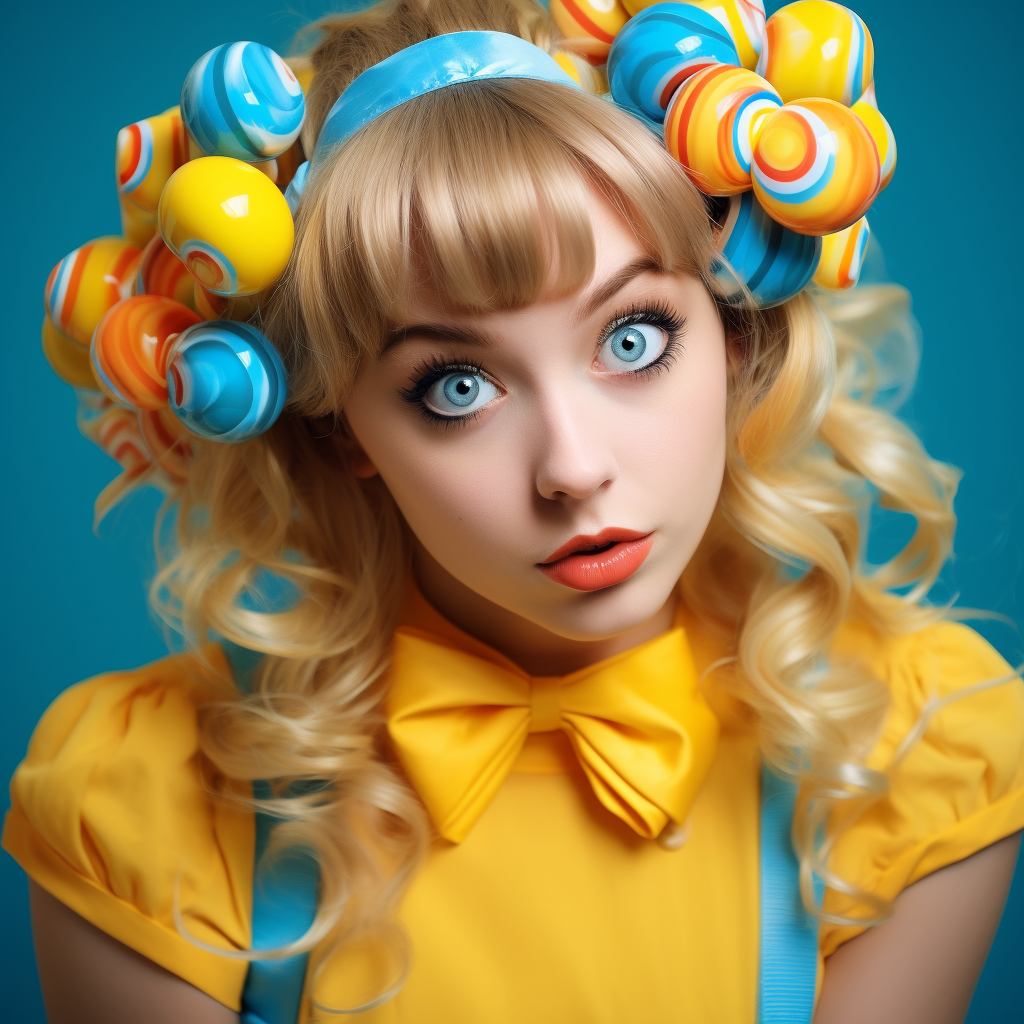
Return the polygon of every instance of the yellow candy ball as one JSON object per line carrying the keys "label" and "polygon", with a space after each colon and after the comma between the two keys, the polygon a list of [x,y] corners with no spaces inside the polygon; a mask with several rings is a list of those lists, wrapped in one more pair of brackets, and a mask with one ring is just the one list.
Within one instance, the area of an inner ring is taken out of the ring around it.
{"label": "yellow candy ball", "polygon": [[44,316],[41,335],[43,352],[51,367],[63,381],[75,387],[98,390],[99,386],[92,371],[89,349],[67,337],[55,327],[49,316]]}
{"label": "yellow candy ball", "polygon": [[763,0],[685,0],[688,4],[705,10],[717,19],[728,31],[733,41],[742,66],[751,71],[756,70],[763,48],[766,22]]}
{"label": "yellow candy ball", "polygon": [[823,97],[849,106],[859,99],[872,80],[874,56],[872,38],[862,19],[848,8],[828,0],[799,0],[780,9],[766,21],[766,44],[757,68],[758,73],[772,84],[786,102],[811,97]]}
{"label": "yellow candy ball", "polygon": [[832,289],[846,289],[854,286],[858,281],[870,236],[870,232],[867,218],[862,218],[841,231],[823,236],[821,256],[812,280],[822,287]]}
{"label": "yellow candy ball", "polygon": [[858,116],[869,131],[877,147],[881,169],[881,180],[879,191],[887,186],[895,171],[897,152],[895,137],[887,121],[873,104],[865,100],[860,100],[851,107],[852,112]]}
{"label": "yellow candy ball", "polygon": [[281,192],[262,171],[233,158],[214,156],[195,159],[180,167],[169,179],[160,198],[158,220],[161,237],[201,285],[217,295],[232,296],[253,294],[271,285],[285,269],[294,243],[294,227],[291,213]]}

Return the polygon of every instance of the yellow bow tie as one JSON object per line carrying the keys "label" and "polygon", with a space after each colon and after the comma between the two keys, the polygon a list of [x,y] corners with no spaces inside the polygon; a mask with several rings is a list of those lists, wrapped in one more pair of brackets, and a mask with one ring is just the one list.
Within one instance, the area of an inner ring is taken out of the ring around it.
{"label": "yellow bow tie", "polygon": [[632,650],[563,677],[535,677],[460,650],[423,631],[403,626],[395,634],[387,711],[389,732],[400,761],[442,836],[453,842],[463,841],[508,774],[530,732],[564,730],[600,802],[642,836],[654,839],[670,820],[682,825],[711,765],[718,735],[718,722],[699,690],[695,668],[683,629],[677,628]]}

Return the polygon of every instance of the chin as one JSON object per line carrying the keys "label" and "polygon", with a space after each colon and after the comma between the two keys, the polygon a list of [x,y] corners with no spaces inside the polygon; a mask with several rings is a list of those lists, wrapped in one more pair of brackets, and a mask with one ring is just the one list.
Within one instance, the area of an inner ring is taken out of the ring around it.
{"label": "chin", "polygon": [[556,605],[547,605],[527,610],[516,609],[519,614],[556,635],[575,641],[598,641],[612,638],[642,625],[659,612],[672,595],[682,571],[651,566],[651,572],[645,572],[646,566],[626,580],[613,586],[589,592],[571,591]]}

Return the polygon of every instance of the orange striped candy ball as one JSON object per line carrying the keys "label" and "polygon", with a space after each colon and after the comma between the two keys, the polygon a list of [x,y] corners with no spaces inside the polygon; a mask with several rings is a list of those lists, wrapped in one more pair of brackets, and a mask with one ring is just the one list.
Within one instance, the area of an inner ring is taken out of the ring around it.
{"label": "orange striped candy ball", "polygon": [[123,197],[141,209],[156,212],[162,189],[173,172],[189,159],[188,137],[181,119],[179,108],[175,107],[163,113],[132,124],[122,129],[117,136],[115,157],[118,189]]}
{"label": "orange striped candy ball", "polygon": [[111,309],[100,322],[93,337],[91,352],[93,370],[104,392],[116,403],[138,409],[155,409],[167,404],[168,398],[166,379],[166,351],[169,344],[184,329],[202,320],[195,312],[169,298],[152,295],[138,295],[124,300]]}
{"label": "orange striped candy ball", "polygon": [[152,460],[140,431],[136,413],[116,405],[110,405],[93,417],[89,424],[89,438],[118,463],[125,472],[127,482],[136,479],[150,468]]}
{"label": "orange striped candy ball", "polygon": [[692,181],[706,194],[724,196],[739,193],[751,188],[751,160],[754,143],[766,122],[782,105],[781,98],[768,83],[753,72],[739,67],[720,64],[705,69],[692,76],[676,93],[667,111],[664,127],[667,148],[683,165]]}
{"label": "orange striped candy ball", "polygon": [[193,451],[188,439],[191,435],[179,417],[168,406],[157,409],[143,410],[138,413],[139,428],[156,465],[162,469],[174,480],[183,480],[187,477],[188,461]]}
{"label": "orange striped candy ball", "polygon": [[54,267],[47,280],[44,292],[44,302],[47,314],[62,333],[83,345],[88,346],[97,325],[107,311],[118,302],[129,295],[141,253],[140,249],[117,237],[102,237],[87,243],[69,254]]}
{"label": "orange striped candy ball", "polygon": [[143,251],[134,285],[134,294],[150,294],[171,298],[184,305],[194,308],[194,290],[193,279],[185,265],[166,245],[158,234],[147,245]]}
{"label": "orange striped candy ball", "polygon": [[551,0],[549,9],[552,17],[564,37],[567,48],[579,53],[596,66],[606,63],[611,44],[630,16],[620,0]]}
{"label": "orange striped candy ball", "polygon": [[828,99],[815,98],[784,106],[767,120],[755,144],[752,171],[754,192],[772,219],[801,234],[826,235],[845,229],[865,214],[878,193],[881,177],[877,148],[863,122],[846,106]]}

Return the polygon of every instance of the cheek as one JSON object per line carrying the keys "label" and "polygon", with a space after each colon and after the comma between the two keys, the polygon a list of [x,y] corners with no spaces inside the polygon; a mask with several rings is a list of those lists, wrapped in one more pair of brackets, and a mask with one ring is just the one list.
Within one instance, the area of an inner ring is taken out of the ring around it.
{"label": "cheek", "polygon": [[521,516],[521,501],[517,500],[527,469],[516,461],[516,452],[501,445],[494,431],[474,431],[472,436],[459,433],[459,428],[424,431],[408,417],[376,411],[370,403],[363,404],[356,395],[347,412],[355,436],[375,466],[415,536],[442,563],[499,548],[518,532],[515,528]]}

